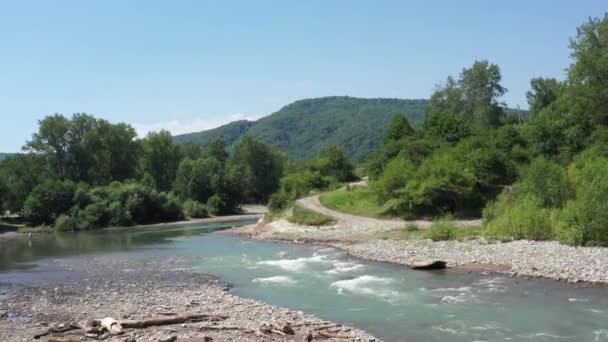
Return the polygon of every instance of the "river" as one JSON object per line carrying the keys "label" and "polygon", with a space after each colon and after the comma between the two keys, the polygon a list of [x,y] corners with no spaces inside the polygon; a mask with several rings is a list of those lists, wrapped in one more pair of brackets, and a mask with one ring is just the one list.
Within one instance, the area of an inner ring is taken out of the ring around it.
{"label": "river", "polygon": [[0,241],[0,288],[15,284],[31,286],[64,281],[77,281],[79,275],[65,266],[92,258],[108,261],[134,259],[156,262],[178,258],[182,267],[193,272],[202,272],[214,274],[233,284],[233,293],[293,309],[309,312],[326,319],[358,327],[389,341],[608,341],[608,288],[603,286],[578,286],[543,280],[530,280],[498,276],[482,276],[455,271],[416,272],[402,266],[364,261],[347,256],[342,251],[321,246],[254,241],[236,235],[213,232],[236,224],[225,223],[146,229],[112,230],[91,232],[54,234],[35,236],[31,242],[26,239]]}

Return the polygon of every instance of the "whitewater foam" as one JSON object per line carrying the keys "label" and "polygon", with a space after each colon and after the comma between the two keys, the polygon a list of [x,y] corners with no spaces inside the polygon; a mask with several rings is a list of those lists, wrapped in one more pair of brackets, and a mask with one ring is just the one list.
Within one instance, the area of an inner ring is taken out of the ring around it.
{"label": "whitewater foam", "polygon": [[331,274],[339,274],[352,272],[364,269],[364,265],[355,263],[353,262],[335,262],[333,265],[333,269],[326,271],[326,273]]}
{"label": "whitewater foam", "polygon": [[256,264],[261,265],[266,265],[278,267],[288,271],[299,272],[304,270],[311,264],[322,264],[330,262],[325,255],[316,255],[311,257],[303,257],[295,259],[290,259],[270,260],[260,261]]}
{"label": "whitewater foam", "polygon": [[260,278],[256,278],[252,280],[253,282],[263,284],[277,285],[290,286],[294,286],[298,284],[295,280],[288,276],[272,276],[270,277]]}

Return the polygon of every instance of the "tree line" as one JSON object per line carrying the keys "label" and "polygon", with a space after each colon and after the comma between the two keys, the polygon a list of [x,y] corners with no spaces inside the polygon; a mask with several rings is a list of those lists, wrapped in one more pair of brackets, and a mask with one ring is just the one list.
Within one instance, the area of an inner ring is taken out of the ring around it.
{"label": "tree line", "polygon": [[150,133],[140,140],[131,126],[121,123],[115,124],[80,112],[70,118],[57,114],[45,118],[39,122],[39,129],[23,147],[23,152],[0,163],[0,209],[21,214],[27,223],[34,226],[44,225],[66,230],[75,230],[173,221],[189,217],[205,217],[239,212],[240,203],[266,203],[271,193],[276,191],[287,160],[286,156],[246,136],[228,152],[224,140],[217,140],[205,148],[184,144],[176,145],[168,131]]}

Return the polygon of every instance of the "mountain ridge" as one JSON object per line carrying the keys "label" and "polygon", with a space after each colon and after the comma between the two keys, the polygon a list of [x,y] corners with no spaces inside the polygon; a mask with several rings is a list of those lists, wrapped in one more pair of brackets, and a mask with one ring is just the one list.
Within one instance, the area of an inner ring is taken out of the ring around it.
{"label": "mountain ridge", "polygon": [[314,157],[322,146],[333,144],[343,147],[348,157],[354,160],[361,160],[379,147],[381,138],[393,115],[397,113],[403,114],[413,126],[420,126],[424,120],[425,110],[430,100],[426,99],[368,98],[361,98],[346,96],[330,96],[298,100],[287,105],[269,115],[254,121],[241,120],[232,122],[213,129],[174,136],[175,143],[189,143],[204,146],[219,138],[223,138],[229,146],[237,142],[242,135],[247,134],[288,154],[293,160],[300,161]]}

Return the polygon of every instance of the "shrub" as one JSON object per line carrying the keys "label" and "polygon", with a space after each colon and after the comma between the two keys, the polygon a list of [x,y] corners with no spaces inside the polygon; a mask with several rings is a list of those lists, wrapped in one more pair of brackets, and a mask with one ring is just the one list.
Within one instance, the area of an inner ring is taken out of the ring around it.
{"label": "shrub", "polygon": [[577,173],[576,188],[576,198],[567,202],[562,212],[558,217],[559,221],[557,231],[558,239],[567,243],[581,245],[608,245],[608,159],[604,158],[600,158],[594,161],[590,161]]}
{"label": "shrub", "polygon": [[328,225],[334,222],[333,218],[315,211],[304,208],[298,205],[294,205],[292,215],[286,219],[290,222],[303,225],[316,226]]}
{"label": "shrub", "polygon": [[493,209],[484,212],[484,220],[487,220],[483,232],[486,237],[503,241],[515,239],[546,240],[552,238],[553,234],[551,215],[551,211],[543,207],[542,201],[533,195],[527,194],[510,202],[503,197],[497,202],[493,204]]}
{"label": "shrub", "polygon": [[404,189],[405,206],[408,210],[416,213],[427,214],[446,212],[455,212],[463,209],[468,199],[473,195],[475,184],[475,178],[473,173],[453,154],[451,149],[435,152],[431,157],[423,161],[421,165],[416,172],[413,179],[409,181]]}
{"label": "shrub", "polygon": [[399,156],[388,163],[378,180],[371,182],[370,187],[376,195],[379,203],[383,203],[392,198],[397,198],[400,196],[400,192],[415,173],[415,166],[408,160]]}
{"label": "shrub", "polygon": [[34,188],[26,200],[24,204],[23,212],[24,216],[28,222],[34,225],[39,225],[44,224],[49,225],[53,224],[60,215],[68,213],[73,204],[73,200],[76,189],[76,184],[70,181],[49,181],[39,185]]}
{"label": "shrub", "polygon": [[567,199],[572,193],[565,168],[541,156],[533,161],[525,173],[521,181],[516,184],[516,188],[518,193],[523,195],[528,194],[532,195],[538,198],[541,202],[542,207],[549,208],[558,208],[562,206]]}
{"label": "shrub", "polygon": [[54,224],[53,227],[55,230],[62,231],[74,231],[79,229],[76,220],[68,215],[62,214],[56,219]]}
{"label": "shrub", "polygon": [[420,230],[417,224],[413,223],[407,223],[404,229],[407,232],[415,232]]}
{"label": "shrub", "polygon": [[214,195],[210,197],[206,204],[208,211],[211,215],[217,215],[221,213],[221,209],[223,205],[223,203],[222,199],[219,194],[214,194]]}
{"label": "shrub", "polygon": [[209,216],[209,213],[206,206],[196,201],[191,200],[187,200],[183,205],[183,212],[186,217],[191,218],[204,218]]}
{"label": "shrub", "polygon": [[458,228],[450,215],[446,215],[434,220],[433,220],[432,224],[427,233],[427,237],[434,241],[452,240],[457,238],[458,233],[457,232]]}

